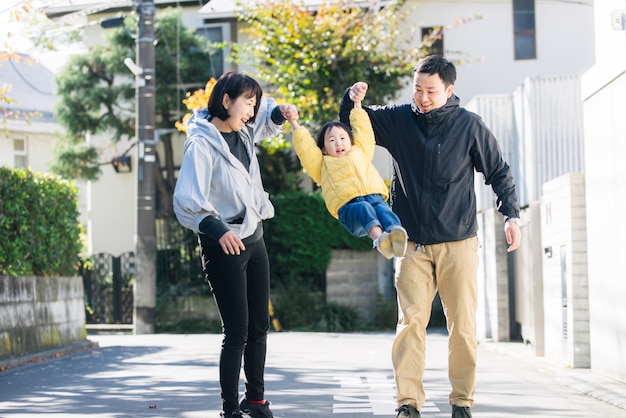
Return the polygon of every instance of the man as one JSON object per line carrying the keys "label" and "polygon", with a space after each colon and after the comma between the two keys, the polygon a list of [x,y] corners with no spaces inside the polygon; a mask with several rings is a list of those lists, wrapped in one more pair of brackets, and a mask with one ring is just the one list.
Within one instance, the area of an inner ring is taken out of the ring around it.
{"label": "man", "polygon": [[[495,138],[478,116],[459,106],[459,98],[453,94],[457,71],[454,64],[441,55],[434,55],[421,59],[414,71],[413,102],[409,104],[365,107],[370,117],[376,137],[376,143],[389,151],[394,160],[394,172],[391,187],[391,205],[408,233],[409,245],[405,256],[397,259],[396,280],[399,316],[396,337],[391,351],[397,388],[398,418],[417,418],[425,400],[423,382],[426,332],[434,296],[439,291],[447,321],[449,336],[449,378],[452,390],[449,396],[453,418],[469,418],[474,401],[476,366],[476,331],[478,250],[476,204],[474,188],[474,171],[482,172],[485,182],[496,192],[498,209],[505,217],[505,233],[509,252],[518,248],[521,237],[519,226],[519,204],[510,168],[505,161]],[[340,110],[340,120],[345,121],[354,101],[361,102],[366,91],[357,83],[344,93]]]}

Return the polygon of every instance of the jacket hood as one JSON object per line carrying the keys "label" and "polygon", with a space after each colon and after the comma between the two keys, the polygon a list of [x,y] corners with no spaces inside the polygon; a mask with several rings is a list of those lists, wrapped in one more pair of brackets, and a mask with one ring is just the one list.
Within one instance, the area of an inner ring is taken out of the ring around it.
{"label": "jacket hood", "polygon": [[208,143],[219,152],[228,157],[230,153],[228,146],[217,128],[210,121],[211,117],[206,108],[195,112],[193,114],[187,122],[186,126],[187,130],[187,139],[185,143],[185,147],[193,138],[200,137]]}

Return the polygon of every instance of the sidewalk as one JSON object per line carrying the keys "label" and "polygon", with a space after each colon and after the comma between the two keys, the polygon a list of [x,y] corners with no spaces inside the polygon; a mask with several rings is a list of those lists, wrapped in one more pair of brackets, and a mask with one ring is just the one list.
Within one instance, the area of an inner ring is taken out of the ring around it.
{"label": "sidewalk", "polygon": [[599,400],[623,409],[624,411],[622,416],[626,417],[626,383],[611,378],[600,374],[589,369],[573,369],[556,365],[534,354],[532,348],[521,343],[502,343],[486,342],[481,344],[489,351],[505,357],[512,361],[519,362],[534,368],[560,384],[566,386],[579,393]]}
{"label": "sidewalk", "polygon": [[[164,334],[128,335],[94,335],[89,337],[91,344],[74,348],[68,355],[55,355],[45,361],[34,361],[0,373],[0,418],[59,417],[111,417],[218,418],[220,407],[218,365],[221,336],[213,334],[175,335]],[[390,357],[393,333],[338,334],[281,332],[269,334],[266,376],[266,398],[271,401],[276,418],[367,418],[372,417],[395,418],[395,387]],[[519,343],[484,343],[479,346],[476,404],[472,411],[475,418],[502,418],[528,416],[539,418],[570,417],[626,417],[626,385],[597,375],[587,370],[559,370],[534,357],[528,348]],[[427,400],[422,411],[422,418],[449,418],[447,367],[447,337],[441,332],[429,332],[427,343],[427,359],[425,381]]]}

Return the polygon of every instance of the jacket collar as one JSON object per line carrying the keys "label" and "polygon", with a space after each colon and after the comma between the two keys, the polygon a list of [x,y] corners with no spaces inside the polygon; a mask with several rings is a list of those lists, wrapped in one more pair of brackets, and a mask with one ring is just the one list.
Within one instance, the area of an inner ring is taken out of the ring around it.
{"label": "jacket collar", "polygon": [[414,98],[412,99],[411,106],[412,111],[420,118],[422,118],[427,122],[431,122],[435,123],[441,120],[454,111],[459,108],[460,100],[454,93],[452,95],[447,101],[445,105],[439,108],[433,110],[427,113],[421,112],[417,106]]}

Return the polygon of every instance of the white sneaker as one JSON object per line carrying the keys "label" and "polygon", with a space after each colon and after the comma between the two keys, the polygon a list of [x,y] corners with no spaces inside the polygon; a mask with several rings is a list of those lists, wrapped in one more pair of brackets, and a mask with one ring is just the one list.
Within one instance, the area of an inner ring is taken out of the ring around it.
{"label": "white sneaker", "polygon": [[391,237],[389,232],[383,232],[373,243],[374,248],[376,248],[385,258],[390,259],[394,257],[394,251]]}
{"label": "white sneaker", "polygon": [[408,238],[407,232],[403,227],[399,226],[394,226],[389,233],[391,239],[392,249],[393,254],[397,257],[401,257],[405,256],[407,248]]}

